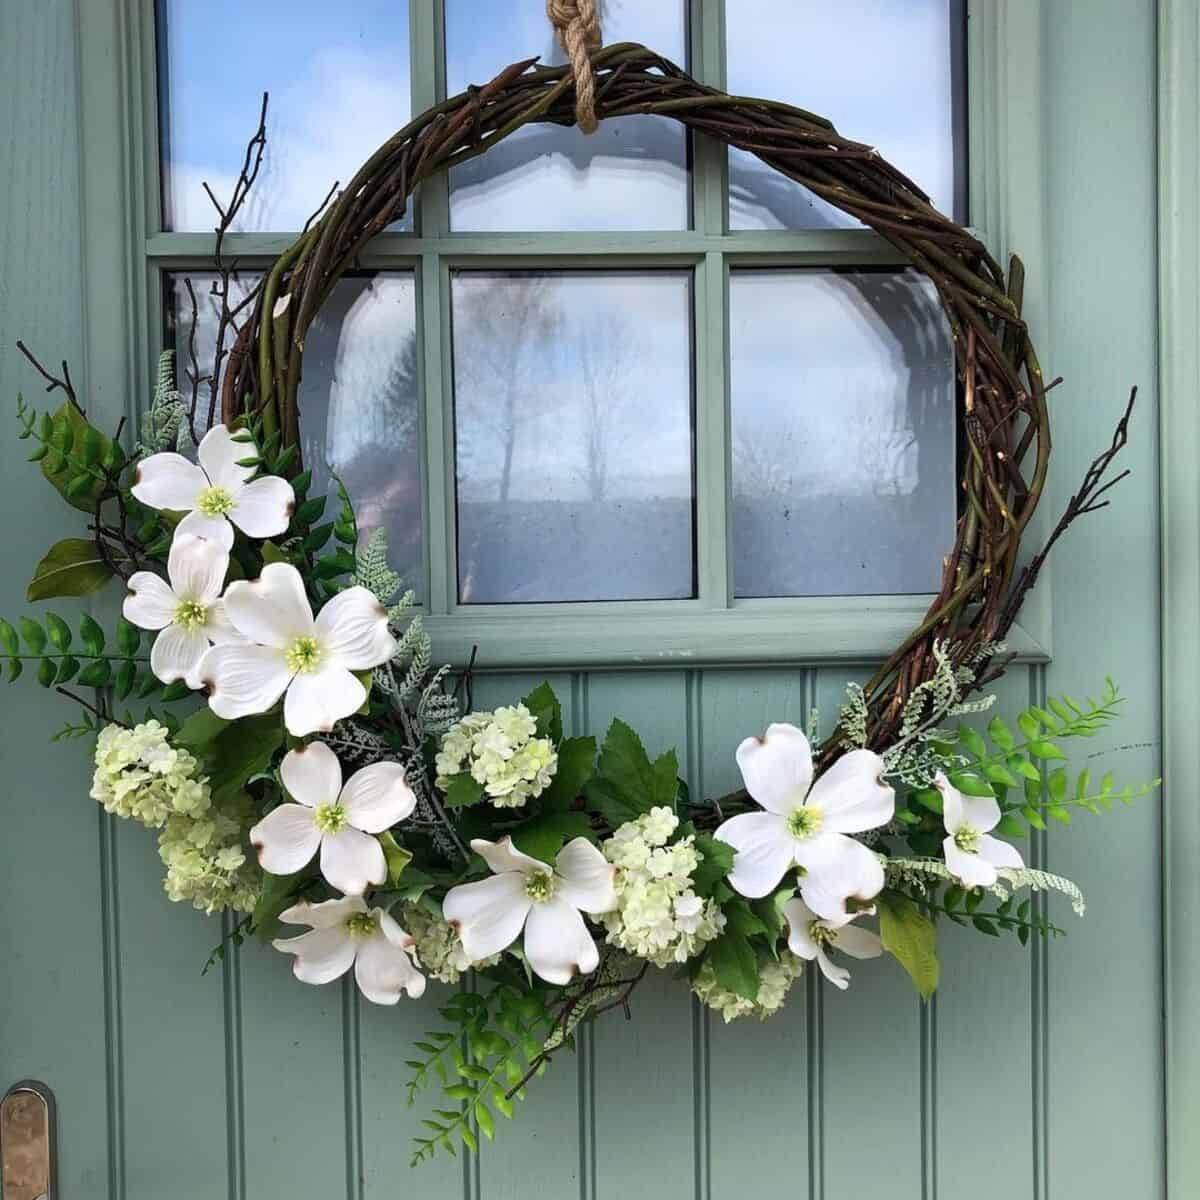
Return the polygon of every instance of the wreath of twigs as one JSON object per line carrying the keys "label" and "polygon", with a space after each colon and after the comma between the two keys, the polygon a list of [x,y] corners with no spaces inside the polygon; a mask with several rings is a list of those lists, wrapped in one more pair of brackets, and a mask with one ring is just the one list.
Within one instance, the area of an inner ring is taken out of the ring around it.
{"label": "wreath of twigs", "polygon": [[[842,137],[827,119],[780,102],[732,96],[696,81],[671,62],[640,45],[625,42],[592,54],[597,118],[650,114],[673,117],[689,128],[749,153],[880,234],[935,286],[952,332],[965,435],[962,460],[960,514],[939,590],[925,617],[885,661],[866,687],[869,745],[880,749],[893,741],[905,702],[913,689],[933,674],[933,642],[945,643],[952,661],[961,664],[1006,636],[1052,545],[1077,517],[1108,504],[1102,497],[1125,473],[1107,478],[1110,464],[1125,443],[1135,388],[1108,448],[1095,460],[1041,549],[1021,566],[1019,548],[1045,487],[1051,446],[1047,393],[1060,381],[1046,382],[1021,311],[1024,270],[1014,255],[1007,274],[975,236],[934,209],[926,195],[872,147]],[[384,143],[329,205],[276,261],[256,293],[253,314],[238,329],[220,396],[223,419],[234,423],[249,409],[260,414],[266,432],[297,448],[293,461],[299,470],[299,394],[305,334],[336,282],[356,261],[368,242],[404,214],[410,196],[423,179],[477,156],[529,123],[575,124],[575,82],[570,67],[539,67],[530,59],[509,66],[487,85],[471,88],[422,114]],[[249,144],[242,178],[252,184],[263,148],[258,134]],[[976,686],[988,683],[1004,670],[1001,662],[981,673]],[[841,739],[836,730],[823,749],[829,755]],[[218,385],[209,379],[214,409]]]}

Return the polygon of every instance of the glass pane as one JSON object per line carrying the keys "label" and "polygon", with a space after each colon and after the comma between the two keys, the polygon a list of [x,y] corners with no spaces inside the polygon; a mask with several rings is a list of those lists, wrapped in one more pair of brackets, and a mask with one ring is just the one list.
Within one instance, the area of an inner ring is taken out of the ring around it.
{"label": "glass pane", "polygon": [[733,272],[731,279],[731,391],[733,446],[733,535],[736,594],[742,597],[936,592],[943,557],[953,537],[956,497],[954,366],[950,333],[931,284],[915,272],[806,270]]}
{"label": "glass pane", "polygon": [[462,273],[455,274],[452,287],[457,460],[459,600],[465,603],[677,598],[694,596],[691,334],[690,273]]}
{"label": "glass pane", "polygon": [[317,0],[158,0],[158,19],[164,227],[173,230],[212,230],[217,217],[200,184],[206,180],[224,204],[240,169],[246,142],[254,131],[264,89],[270,93],[266,152],[256,187],[235,228],[248,231],[293,231],[301,228],[336,180],[345,185],[368,155],[411,118],[408,0],[340,0],[335,10]]}
{"label": "glass pane", "polygon": [[[683,127],[671,119],[639,116],[605,120],[592,136],[548,124],[523,128],[486,153],[451,172],[451,223],[454,230],[519,231],[683,229],[689,225],[687,141]],[[547,19],[545,0],[445,0],[448,91],[451,95],[494,78],[507,64],[540,54],[544,64],[559,64],[566,60]],[[684,65],[687,53],[686,0],[654,0],[654,4],[612,0],[601,8],[604,42],[640,41],[675,62]]]}
{"label": "glass pane", "polygon": [[[361,533],[381,525],[388,531],[390,561],[408,585],[422,592],[421,485],[414,278],[410,272],[347,276],[338,281],[306,335],[300,399],[302,454],[314,477],[312,496],[329,492],[333,471],[344,481],[355,506]],[[168,344],[178,347],[180,387],[186,391],[187,348],[192,322],[184,275],[168,277]],[[190,275],[200,305],[196,331],[197,356],[202,371],[211,364],[216,335],[216,314],[206,294],[213,276]]]}
{"label": "glass pane", "polygon": [[[739,0],[727,6],[728,85],[730,92],[786,101],[829,118],[843,136],[872,145],[930,195],[935,208],[965,220],[965,81],[962,66],[965,49],[965,19],[962,0],[798,0],[783,6],[775,0]],[[857,227],[857,222],[745,152],[730,150],[730,226],[737,229]]]}

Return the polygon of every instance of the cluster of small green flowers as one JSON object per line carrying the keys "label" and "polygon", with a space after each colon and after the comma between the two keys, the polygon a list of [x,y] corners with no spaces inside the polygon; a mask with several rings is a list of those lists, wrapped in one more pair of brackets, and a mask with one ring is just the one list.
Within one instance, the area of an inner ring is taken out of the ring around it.
{"label": "cluster of small green flowers", "polygon": [[670,808],[662,806],[619,827],[603,846],[605,857],[618,868],[615,878],[617,908],[598,919],[606,926],[608,943],[661,967],[691,960],[703,945],[717,936],[725,926],[725,918],[714,901],[701,899],[692,889],[691,877],[701,860],[691,834],[670,845],[680,821]]}
{"label": "cluster of small green flowers", "polygon": [[707,962],[703,965],[692,983],[692,990],[703,1003],[721,1013],[726,1023],[747,1015],[755,1015],[764,1020],[782,1008],[792,984],[802,971],[804,961],[785,949],[781,953],[778,961],[769,962],[760,969],[757,1000],[750,1001],[718,985],[713,968]]}
{"label": "cluster of small green flowers", "polygon": [[90,794],[110,813],[137,820],[151,830],[161,828],[171,815],[200,816],[210,808],[210,798],[207,780],[197,775],[198,763],[191,753],[171,746],[167,730],[159,722],[152,720],[130,729],[114,724],[107,725],[99,735],[95,753],[95,771]]}
{"label": "cluster of small green flowers", "polygon": [[153,719],[130,729],[110,723],[99,735],[95,755],[95,770],[91,794],[107,811],[160,831],[159,855],[167,870],[163,886],[172,901],[186,900],[209,914],[228,907],[245,913],[254,910],[259,874],[242,849],[252,817],[247,804],[245,812],[229,813],[215,809],[207,778],[198,774],[199,763],[191,753],[171,745],[167,729]]}
{"label": "cluster of small green flowers", "polygon": [[[431,911],[422,904],[410,902],[403,904],[397,916],[399,923],[414,938],[417,961],[428,976],[450,985],[456,984],[462,975],[473,965],[467,956],[457,932],[442,916]],[[474,965],[482,967],[494,966],[502,957],[497,954]]]}
{"label": "cluster of small green flowers", "polygon": [[228,908],[240,912],[251,912],[255,907],[260,879],[258,868],[243,852],[251,817],[248,811],[239,819],[211,807],[206,815],[198,819],[181,815],[169,817],[159,836],[159,855],[167,870],[164,887],[171,901],[190,901],[194,907],[209,914]]}
{"label": "cluster of small green flowers", "polygon": [[485,794],[496,807],[519,807],[541,794],[551,781],[557,766],[557,755],[551,740],[536,736],[537,722],[523,703],[486,712],[476,712],[465,717],[446,733],[436,760],[437,786],[444,790],[453,776],[467,771],[484,789]]}

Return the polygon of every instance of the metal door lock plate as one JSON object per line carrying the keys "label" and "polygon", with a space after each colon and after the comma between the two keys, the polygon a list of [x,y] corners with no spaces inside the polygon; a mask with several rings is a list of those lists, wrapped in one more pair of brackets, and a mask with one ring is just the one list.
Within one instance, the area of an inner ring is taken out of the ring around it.
{"label": "metal door lock plate", "polygon": [[55,1114],[53,1095],[43,1083],[26,1080],[13,1085],[0,1100],[0,1200],[54,1200],[53,1164],[54,1160]]}

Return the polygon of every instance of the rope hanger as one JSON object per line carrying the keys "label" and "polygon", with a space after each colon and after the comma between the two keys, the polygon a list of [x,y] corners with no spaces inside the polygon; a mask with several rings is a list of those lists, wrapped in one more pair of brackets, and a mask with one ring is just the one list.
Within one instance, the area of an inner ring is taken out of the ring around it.
{"label": "rope hanger", "polygon": [[597,0],[546,0],[546,10],[559,42],[569,59],[574,77],[576,93],[576,123],[583,133],[590,134],[594,132],[598,124],[595,112],[594,76],[589,52],[601,47],[602,43]]}

